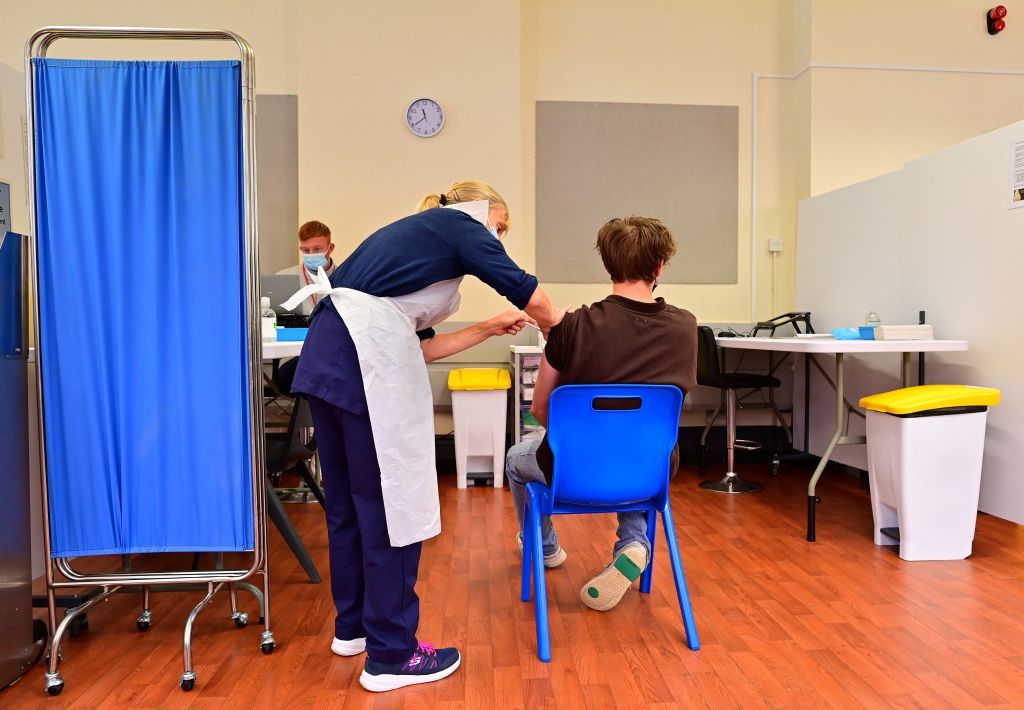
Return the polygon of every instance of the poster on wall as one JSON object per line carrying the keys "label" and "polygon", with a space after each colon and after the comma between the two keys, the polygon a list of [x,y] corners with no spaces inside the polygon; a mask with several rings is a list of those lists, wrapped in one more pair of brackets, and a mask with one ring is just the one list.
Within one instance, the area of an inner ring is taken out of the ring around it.
{"label": "poster on wall", "polygon": [[1009,209],[1024,207],[1024,139],[1016,139],[1011,141],[1010,151]]}

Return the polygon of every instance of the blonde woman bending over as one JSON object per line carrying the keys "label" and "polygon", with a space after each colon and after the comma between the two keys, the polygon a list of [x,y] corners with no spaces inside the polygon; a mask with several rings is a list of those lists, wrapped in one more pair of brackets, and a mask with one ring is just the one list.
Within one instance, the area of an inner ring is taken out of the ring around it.
{"label": "blonde woman bending over", "polygon": [[[434,456],[433,408],[425,363],[457,353],[492,337],[519,332],[530,321],[547,331],[561,319],[535,278],[513,263],[501,241],[511,222],[506,202],[490,185],[478,180],[461,180],[442,193],[423,197],[416,213],[383,227],[368,237],[329,277],[324,273],[295,297],[319,296],[293,383],[293,391],[307,396],[315,425],[325,486],[332,592],[338,610],[331,650],[342,657],[367,653],[360,683],[370,691],[384,691],[445,678],[457,669],[462,658],[456,648],[438,648],[418,640],[419,601],[415,591],[422,541],[441,533],[440,510]],[[459,286],[465,275],[474,275],[510,301],[514,309],[454,333],[438,334],[432,328],[459,309]]]}

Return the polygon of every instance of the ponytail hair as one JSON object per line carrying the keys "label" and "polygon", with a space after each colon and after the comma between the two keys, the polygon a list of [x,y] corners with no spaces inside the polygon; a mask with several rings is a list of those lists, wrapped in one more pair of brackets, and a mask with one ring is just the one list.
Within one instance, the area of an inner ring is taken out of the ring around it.
{"label": "ponytail hair", "polygon": [[431,193],[422,198],[418,204],[415,211],[418,213],[430,209],[442,206],[441,201],[441,195]]}
{"label": "ponytail hair", "polygon": [[465,179],[457,181],[451,185],[446,192],[439,194],[429,194],[422,198],[416,208],[416,212],[421,212],[429,209],[452,204],[482,200],[487,200],[493,205],[497,204],[507,209],[507,204],[500,194],[490,185],[482,180],[474,179]]}

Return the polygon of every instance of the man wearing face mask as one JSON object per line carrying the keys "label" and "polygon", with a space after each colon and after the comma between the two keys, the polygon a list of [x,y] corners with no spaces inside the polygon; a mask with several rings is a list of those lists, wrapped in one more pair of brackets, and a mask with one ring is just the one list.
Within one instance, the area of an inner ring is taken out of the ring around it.
{"label": "man wearing face mask", "polygon": [[[323,223],[315,220],[307,222],[300,227],[298,234],[300,257],[300,263],[277,272],[281,275],[297,274],[300,279],[300,286],[307,286],[314,282],[314,277],[320,268],[324,269],[328,277],[332,275],[336,266],[332,259],[332,253],[334,249],[330,229]],[[309,316],[320,298],[314,295],[304,301],[293,311],[304,316]]]}

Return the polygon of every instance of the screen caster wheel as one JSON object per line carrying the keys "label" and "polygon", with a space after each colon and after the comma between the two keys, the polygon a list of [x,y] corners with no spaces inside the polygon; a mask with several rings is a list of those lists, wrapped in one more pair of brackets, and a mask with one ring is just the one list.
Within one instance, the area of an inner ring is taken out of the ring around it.
{"label": "screen caster wheel", "polygon": [[50,696],[55,696],[60,695],[64,687],[64,681],[58,672],[53,674],[47,673],[45,679],[45,691]]}

